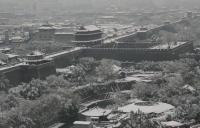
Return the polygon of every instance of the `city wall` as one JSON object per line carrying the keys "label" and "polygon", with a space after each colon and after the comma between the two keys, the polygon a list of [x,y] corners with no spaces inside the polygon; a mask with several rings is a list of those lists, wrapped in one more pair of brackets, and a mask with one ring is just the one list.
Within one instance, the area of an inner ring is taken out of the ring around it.
{"label": "city wall", "polygon": [[152,42],[148,42],[142,41],[144,42],[137,42],[135,43],[131,42],[117,43],[111,43],[103,44],[98,46],[92,47],[95,48],[148,48],[159,44],[160,43]]}
{"label": "city wall", "polygon": [[56,68],[63,68],[70,65],[74,63],[74,61],[78,59],[82,53],[82,48],[78,48],[70,51],[65,51],[67,52],[64,51],[59,53],[51,54],[53,55],[49,55],[45,58],[52,58],[54,61],[54,65],[55,63]]}
{"label": "city wall", "polygon": [[43,64],[37,65],[19,65],[11,67],[9,67],[5,69],[0,71],[0,73],[4,75],[10,82],[13,85],[17,85],[23,82],[28,82],[32,80],[33,78],[37,78],[44,79],[48,76],[56,73],[55,65],[53,61],[52,62],[48,62]]}
{"label": "city wall", "polygon": [[185,19],[175,22],[162,25],[156,27],[142,32],[138,31],[140,32],[136,32],[125,36],[121,36],[123,37],[117,39],[117,42],[126,43],[131,43],[138,42],[135,40],[144,40],[149,38],[154,34],[158,34],[159,32],[159,31],[163,30],[167,31],[174,32],[176,31],[174,27],[174,26],[182,24],[186,24],[189,22]]}
{"label": "city wall", "polygon": [[15,84],[14,85],[18,84],[23,81],[23,76],[24,76],[21,66],[13,66],[15,67],[11,67],[1,70],[0,73],[5,76],[5,78],[9,80],[11,84]]}
{"label": "city wall", "polygon": [[[124,61],[136,61],[147,60],[154,61],[171,60],[178,59],[180,54],[194,50],[193,49],[193,43],[189,42],[176,48],[172,49],[147,49],[141,44],[137,44],[141,46],[139,47],[141,48],[135,48],[136,46],[137,45],[127,44],[123,46],[112,47],[112,45],[111,45],[107,48],[108,47],[84,48],[79,48],[69,51],[62,51],[58,53],[55,53],[51,55],[47,55],[46,58],[51,58],[54,60],[53,61],[35,66],[27,65],[20,65],[1,69],[0,72],[2,74],[4,74],[7,79],[11,81],[9,82],[14,85],[20,84],[22,82],[29,82],[31,79],[36,78],[44,79],[48,76],[56,73],[56,68],[63,68],[74,63],[75,60],[82,57],[93,57],[97,59],[107,58],[108,59],[114,59]],[[147,32],[147,37],[153,33],[158,31],[167,26],[165,25],[152,29]],[[128,36],[124,38],[119,39],[118,41],[128,40],[124,42],[132,42],[129,40],[131,37],[131,40],[135,38],[135,33],[134,36]],[[177,22],[172,24],[178,24],[183,22],[184,21],[181,21]]]}

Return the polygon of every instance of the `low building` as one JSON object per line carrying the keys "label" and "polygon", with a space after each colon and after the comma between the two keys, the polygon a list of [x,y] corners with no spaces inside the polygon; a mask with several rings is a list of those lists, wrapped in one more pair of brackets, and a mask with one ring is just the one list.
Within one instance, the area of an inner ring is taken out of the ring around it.
{"label": "low building", "polygon": [[19,62],[18,58],[19,56],[15,54],[7,54],[0,52],[0,57],[1,65],[10,64],[14,64]]}
{"label": "low building", "polygon": [[59,43],[65,43],[69,45],[67,46],[74,46],[74,43],[72,42],[74,39],[74,33],[72,32],[56,32],[54,36],[55,36],[55,41]]}
{"label": "low building", "polygon": [[92,122],[88,121],[76,121],[73,123],[74,127],[75,128],[93,128]]}
{"label": "low building", "polygon": [[11,50],[11,48],[10,48],[4,47],[6,48],[0,48],[0,52],[2,53],[6,53],[5,54],[10,52]]}
{"label": "low building", "polygon": [[11,37],[10,42],[13,43],[24,43],[25,41],[25,39],[23,37],[19,36],[13,36],[15,37]]}
{"label": "low building", "polygon": [[18,57],[19,59],[19,55],[13,54],[6,54],[8,57],[8,61],[12,63],[14,63],[19,62]]}
{"label": "low building", "polygon": [[93,123],[98,123],[102,121],[108,121],[107,117],[111,112],[111,110],[104,109],[100,108],[93,108],[88,110],[87,110],[81,113],[81,116],[82,114],[85,118],[85,120],[95,122]]}
{"label": "low building", "polygon": [[161,122],[161,125],[165,128],[190,128],[190,126],[176,121],[169,121],[167,122]]}

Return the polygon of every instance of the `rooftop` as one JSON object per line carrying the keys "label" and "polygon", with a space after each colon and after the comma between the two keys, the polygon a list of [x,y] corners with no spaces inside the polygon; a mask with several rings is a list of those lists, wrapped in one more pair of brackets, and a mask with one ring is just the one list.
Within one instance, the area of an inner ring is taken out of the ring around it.
{"label": "rooftop", "polygon": [[38,29],[42,30],[50,30],[55,28],[52,27],[43,26]]}
{"label": "rooftop", "polygon": [[45,54],[39,51],[34,51],[27,55],[28,56],[40,56]]}
{"label": "rooftop", "polygon": [[104,109],[100,108],[94,108],[89,110],[88,110],[82,113],[84,115],[90,117],[96,117],[105,116],[111,113],[111,110]]}
{"label": "rooftop", "polygon": [[55,29],[54,26],[48,23],[46,24],[45,24],[38,28],[41,30],[44,30]]}
{"label": "rooftop", "polygon": [[169,111],[169,110],[174,109],[174,105],[173,107],[172,105],[160,102],[149,104],[151,105],[149,105],[145,103],[149,103],[151,102],[141,101],[137,101],[137,102],[121,107],[118,108],[118,110],[126,113],[135,112],[135,113],[139,111],[140,111],[146,114],[154,113],[158,114]]}
{"label": "rooftop", "polygon": [[182,126],[183,124],[176,121],[170,121],[166,122],[161,122],[161,124],[165,126],[176,127]]}
{"label": "rooftop", "polygon": [[98,18],[105,19],[115,19],[115,17],[113,16],[108,16],[110,15],[106,16],[102,16]]}
{"label": "rooftop", "polygon": [[7,58],[14,58],[19,56],[20,55],[12,54],[5,54],[9,57]]}
{"label": "rooftop", "polygon": [[10,48],[4,47],[6,48],[0,48],[0,51],[10,51],[12,49]]}
{"label": "rooftop", "polygon": [[88,121],[76,121],[72,124],[77,125],[90,125],[92,123]]}
{"label": "rooftop", "polygon": [[141,72],[137,73],[137,71],[135,74],[128,76],[127,77],[123,79],[117,80],[117,82],[123,82],[124,81],[129,82],[133,81],[140,82],[151,82],[154,77],[160,75],[160,73],[158,72]]}
{"label": "rooftop", "polygon": [[95,31],[100,30],[97,26],[93,25],[87,25],[89,26],[84,26],[79,29],[78,31]]}

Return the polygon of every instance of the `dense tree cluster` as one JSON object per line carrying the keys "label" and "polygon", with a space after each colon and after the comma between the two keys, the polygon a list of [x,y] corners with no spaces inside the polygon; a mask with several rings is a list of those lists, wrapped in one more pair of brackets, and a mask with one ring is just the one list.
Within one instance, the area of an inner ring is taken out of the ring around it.
{"label": "dense tree cluster", "polygon": [[[80,97],[74,94],[80,94],[81,98],[85,98],[89,96],[97,97],[104,92],[108,93],[109,92],[116,91],[117,93],[112,96],[116,104],[122,105],[127,99],[125,95],[112,89],[118,85],[111,81],[117,79],[118,72],[116,72],[116,67],[121,66],[120,62],[111,60],[95,60],[92,58],[83,58],[73,67],[71,78],[66,78],[66,74],[55,76],[55,75],[47,77],[46,80],[33,79],[30,83],[24,83],[16,87],[11,87],[8,80],[2,78],[2,89],[5,93],[1,93],[2,99],[0,100],[1,106],[1,110],[3,113],[3,117],[0,121],[0,125],[4,125],[5,128],[11,127],[16,128],[22,127],[33,128],[43,128],[57,122],[64,122],[68,125],[71,125],[74,120],[77,120],[80,101]],[[142,83],[142,82],[134,84],[132,88],[132,96],[146,101],[162,101],[173,105],[177,108],[175,112],[176,116],[172,117],[178,120],[189,121],[194,120],[198,123],[200,121],[199,117],[200,113],[200,90],[199,86],[200,70],[198,61],[191,59],[182,59],[174,61],[154,62],[147,61],[134,63],[131,67],[125,67],[131,70],[138,70],[160,72],[160,75],[155,77],[151,83]],[[79,86],[90,83],[90,86],[85,86],[77,90],[74,86],[74,82],[80,82]],[[155,125],[145,118],[143,123],[145,128],[147,124],[150,127]],[[99,78],[101,78],[101,83],[94,84],[95,80],[97,83]],[[134,120],[139,121],[138,117],[134,115]],[[134,127],[139,124],[132,124]],[[7,84],[9,88],[5,88]],[[89,79],[91,77],[96,79]],[[103,83],[107,81],[107,84]],[[138,114],[142,116],[144,114]]]}
{"label": "dense tree cluster", "polygon": [[118,69],[115,68],[120,68],[121,64],[119,61],[111,60],[108,59],[96,60],[93,58],[81,58],[76,65],[70,66],[70,72],[69,74],[65,73],[63,74],[66,76],[65,78],[72,83],[73,83],[76,85],[81,86],[89,83],[96,82],[103,82],[111,80],[114,80],[118,75]]}
{"label": "dense tree cluster", "polygon": [[135,113],[133,111],[130,115],[130,120],[128,120],[122,123],[125,125],[122,127],[127,128],[160,128],[159,124],[155,122],[153,122],[153,121],[149,119],[149,116],[145,114],[140,111],[139,111]]}
{"label": "dense tree cluster", "polygon": [[72,94],[73,91],[70,88],[70,83],[66,80],[65,80],[63,76],[49,76],[46,80],[42,80],[34,79],[28,83],[24,83],[16,87],[10,88],[9,91],[6,91],[7,95],[0,101],[1,103],[0,107],[2,112],[2,117],[0,120],[0,124],[5,128],[42,128],[47,127],[53,124],[53,123],[62,122],[66,123],[66,125],[70,125],[75,120],[77,120],[79,108],[79,98],[76,94]]}
{"label": "dense tree cluster", "polygon": [[[199,66],[198,62],[192,59],[184,59],[180,60],[167,62],[142,62],[135,65],[137,69],[139,69],[149,71],[161,71],[162,75],[158,77],[157,76],[153,82],[149,84],[145,83],[141,83],[134,85],[133,90],[133,96],[144,100],[155,101],[162,101],[173,105],[177,107],[177,114],[176,118],[180,120],[186,121],[190,121],[194,120],[198,122],[199,121],[199,117],[198,117],[200,112],[199,107],[200,109],[200,104],[199,100],[200,98],[199,81],[198,83],[200,76],[199,71]],[[155,68],[153,67],[159,67],[159,69]]]}

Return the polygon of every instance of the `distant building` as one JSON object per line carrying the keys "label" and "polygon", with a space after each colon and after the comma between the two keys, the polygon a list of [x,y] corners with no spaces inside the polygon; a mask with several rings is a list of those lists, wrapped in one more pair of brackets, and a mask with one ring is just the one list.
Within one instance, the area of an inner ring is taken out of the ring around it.
{"label": "distant building", "polygon": [[4,48],[0,48],[0,53],[6,53],[4,54],[9,53],[11,52],[11,48],[5,47]]}
{"label": "distant building", "polygon": [[0,18],[0,23],[1,25],[5,25],[9,23],[9,19],[7,18]]}
{"label": "distant building", "polygon": [[4,33],[4,41],[5,43],[9,43],[9,33],[10,32],[6,31]]}
{"label": "distant building", "polygon": [[88,25],[90,26],[81,26],[77,31],[76,29],[75,36],[75,41],[72,41],[78,46],[88,46],[88,47],[101,44],[105,38],[104,39],[103,33],[99,28],[93,25]]}
{"label": "distant building", "polygon": [[61,43],[66,43],[70,46],[74,46],[74,43],[71,42],[74,40],[74,33],[72,32],[56,32],[55,35],[55,41]]}
{"label": "distant building", "polygon": [[148,115],[154,114],[158,114],[158,115],[162,113],[164,113],[170,111],[174,109],[174,106],[170,105],[170,104],[159,102],[150,102],[144,101],[136,100],[131,104],[129,104],[125,106],[121,107],[118,108],[118,111],[120,111],[124,113],[132,113],[130,112],[138,113],[136,112],[140,111],[145,114]]}
{"label": "distant building", "polygon": [[37,35],[38,35],[38,40],[43,41],[53,41],[54,40],[55,28],[50,24],[44,24],[46,25],[42,25],[39,29],[39,31]]}
{"label": "distant building", "polygon": [[15,63],[19,62],[18,57],[19,59],[19,55],[13,54],[4,54],[8,56],[8,62],[11,63]]}
{"label": "distant building", "polygon": [[24,43],[25,39],[23,37],[19,36],[13,36],[15,37],[11,37],[10,42],[13,43]]}
{"label": "distant building", "polygon": [[141,27],[137,33],[137,37],[141,40],[143,40],[147,38],[147,34],[148,28],[145,27]]}
{"label": "distant building", "polygon": [[193,17],[193,12],[189,12],[191,11],[187,12],[187,18],[192,19]]}
{"label": "distant building", "polygon": [[0,59],[1,65],[4,64],[2,65],[7,64],[11,64],[18,63],[19,62],[18,57],[19,59],[19,56],[15,54],[10,54],[1,52],[1,48],[0,50]]}
{"label": "distant building", "polygon": [[85,117],[82,117],[86,119],[84,120],[91,121],[94,123],[98,123],[102,121],[108,121],[107,117],[111,112],[111,110],[99,108],[92,108],[94,109],[90,109],[85,111],[80,114]]}
{"label": "distant building", "polygon": [[44,58],[44,53],[42,53],[38,51],[35,51],[31,53],[26,56],[26,60],[25,61],[27,64],[34,65],[32,64],[36,65],[44,63],[50,61]]}

